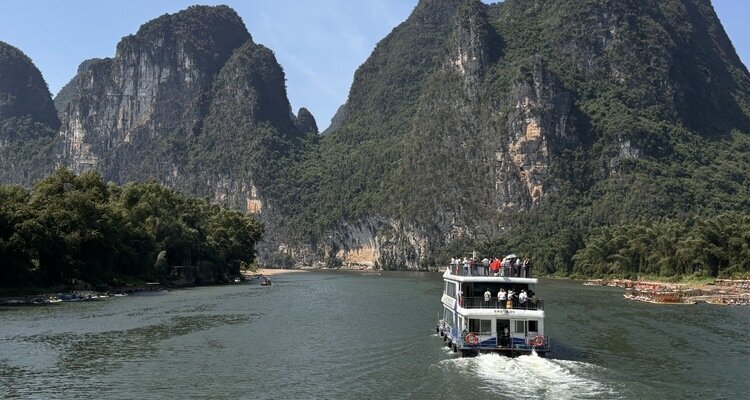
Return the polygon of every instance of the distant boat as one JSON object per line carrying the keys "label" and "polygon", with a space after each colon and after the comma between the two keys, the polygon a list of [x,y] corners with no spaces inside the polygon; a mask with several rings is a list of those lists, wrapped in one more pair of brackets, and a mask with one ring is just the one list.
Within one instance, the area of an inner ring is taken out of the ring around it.
{"label": "distant boat", "polygon": [[263,286],[268,286],[272,285],[271,279],[265,276],[261,276],[260,279],[260,285]]}

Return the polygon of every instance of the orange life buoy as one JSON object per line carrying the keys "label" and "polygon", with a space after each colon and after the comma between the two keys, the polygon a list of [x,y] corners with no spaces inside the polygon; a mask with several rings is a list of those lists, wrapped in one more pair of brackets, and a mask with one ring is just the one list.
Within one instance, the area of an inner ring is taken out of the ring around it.
{"label": "orange life buoy", "polygon": [[537,336],[532,339],[531,338],[530,344],[535,347],[540,347],[544,345],[544,337],[540,336]]}
{"label": "orange life buoy", "polygon": [[468,333],[465,337],[465,341],[467,344],[474,345],[478,343],[478,336],[474,333]]}

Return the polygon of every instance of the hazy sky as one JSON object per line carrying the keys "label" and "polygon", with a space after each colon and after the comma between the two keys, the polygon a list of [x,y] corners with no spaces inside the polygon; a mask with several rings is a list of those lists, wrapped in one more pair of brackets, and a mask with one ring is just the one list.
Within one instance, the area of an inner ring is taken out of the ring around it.
{"label": "hazy sky", "polygon": [[[286,74],[288,95],[294,112],[304,106],[313,113],[321,130],[326,128],[337,108],[344,103],[356,68],[364,62],[378,42],[409,15],[418,0],[226,0],[222,1],[204,1],[199,4],[227,4],[236,10],[243,19],[255,42],[265,45],[274,51]],[[197,2],[188,0],[133,0],[123,1],[77,0],[56,1],[50,0],[0,0],[0,39],[20,49],[30,57],[43,74],[54,96],[75,74],[78,66],[84,59],[113,57],[117,42],[124,36],[136,32],[140,25],[165,13],[173,13]],[[750,62],[750,0],[713,0],[714,6],[745,65]]]}

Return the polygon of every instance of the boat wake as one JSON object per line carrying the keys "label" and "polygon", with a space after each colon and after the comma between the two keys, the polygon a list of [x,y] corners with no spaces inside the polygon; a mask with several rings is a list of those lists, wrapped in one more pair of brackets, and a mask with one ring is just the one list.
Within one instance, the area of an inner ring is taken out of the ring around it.
{"label": "boat wake", "polygon": [[479,388],[502,397],[522,398],[573,399],[596,399],[621,397],[614,388],[599,381],[596,377],[603,375],[604,368],[583,362],[542,358],[535,355],[528,355],[511,358],[494,354],[484,354],[477,357],[448,359],[439,363],[442,368],[452,372],[458,369],[462,373],[471,374],[479,380]]}

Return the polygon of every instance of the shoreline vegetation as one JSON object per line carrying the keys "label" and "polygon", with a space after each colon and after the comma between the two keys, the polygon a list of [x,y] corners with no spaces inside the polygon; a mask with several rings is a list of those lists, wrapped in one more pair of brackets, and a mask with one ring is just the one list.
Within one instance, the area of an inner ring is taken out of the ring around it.
{"label": "shoreline vegetation", "polygon": [[250,216],[212,203],[207,200],[181,194],[153,181],[120,185],[105,182],[97,172],[88,172],[78,175],[62,168],[29,189],[12,185],[0,185],[0,296],[39,295],[46,292],[63,293],[82,292],[86,298],[122,289],[129,290],[157,282],[167,287],[174,287],[233,282],[240,277],[240,270],[255,263],[255,244],[262,238],[264,227]]}
{"label": "shoreline vegetation", "polygon": [[588,279],[582,285],[593,286],[604,286],[625,288],[624,299],[655,304],[694,304],[703,303],[719,305],[750,305],[750,279],[719,279],[709,282],[690,282],[676,283],[653,281],[642,281],[626,279]]}
{"label": "shoreline vegetation", "polygon": [[[165,294],[169,291],[193,287],[227,284],[238,284],[245,283],[249,284],[263,277],[270,277],[287,274],[295,274],[322,271],[330,271],[334,269],[320,268],[301,268],[297,269],[275,268],[242,269],[239,273],[239,281],[235,280],[220,283],[206,284],[177,284],[168,281],[163,283],[139,281],[121,287],[111,288],[107,290],[91,290],[73,286],[61,286],[54,288],[36,288],[9,290],[0,291],[0,307],[17,306],[28,306],[49,305],[68,302],[92,301],[115,297],[123,297],[131,295],[152,295]],[[344,271],[363,272],[359,269],[335,269],[337,271]]]}

